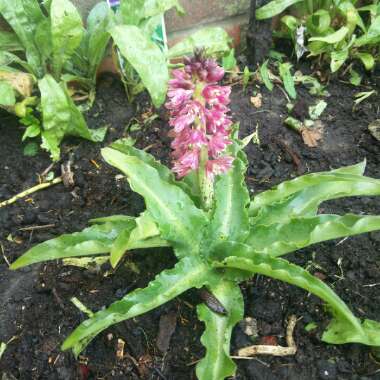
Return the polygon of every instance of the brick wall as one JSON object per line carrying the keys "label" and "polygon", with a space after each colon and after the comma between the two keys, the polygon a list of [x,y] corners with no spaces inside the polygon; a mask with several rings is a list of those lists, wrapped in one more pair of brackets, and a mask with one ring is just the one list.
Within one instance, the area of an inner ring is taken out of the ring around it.
{"label": "brick wall", "polygon": [[[239,44],[241,37],[241,31],[248,22],[248,11],[250,4],[250,0],[179,0],[186,12],[185,16],[180,16],[176,14],[175,10],[168,12],[165,17],[169,36],[169,40],[176,40],[195,30],[201,26],[210,25],[222,25],[231,34],[237,44]],[[71,0],[81,11],[84,16],[89,12],[89,10],[100,0]]]}

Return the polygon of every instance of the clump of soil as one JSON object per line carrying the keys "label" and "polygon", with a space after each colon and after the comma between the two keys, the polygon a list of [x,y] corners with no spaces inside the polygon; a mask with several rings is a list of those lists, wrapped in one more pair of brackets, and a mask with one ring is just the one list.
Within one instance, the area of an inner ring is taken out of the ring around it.
{"label": "clump of soil", "polygon": [[[94,339],[77,361],[70,352],[60,352],[60,345],[73,328],[87,317],[69,301],[74,295],[92,310],[97,310],[136,288],[145,286],[158,272],[175,264],[173,253],[165,249],[131,252],[123,265],[114,272],[106,265],[95,272],[64,266],[57,262],[37,265],[11,273],[6,266],[33,245],[59,235],[83,229],[91,218],[123,213],[136,215],[144,209],[141,197],[131,192],[127,185],[117,177],[119,173],[104,162],[100,155],[100,145],[81,140],[68,139],[63,146],[63,162],[72,154],[76,186],[70,189],[57,185],[0,210],[0,341],[6,342],[13,338],[0,361],[0,374],[21,379],[195,379],[195,364],[205,353],[199,341],[204,326],[196,318],[195,305],[200,302],[198,294],[192,291],[150,313],[112,327]],[[379,118],[378,99],[374,96],[352,112],[354,88],[338,82],[329,84],[328,106],[322,117],[325,137],[316,149],[304,145],[299,135],[284,126],[287,99],[277,86],[271,94],[264,88],[254,88],[262,94],[262,106],[258,110],[250,102],[252,88],[246,92],[235,85],[232,98],[233,119],[239,121],[242,138],[258,130],[259,144],[250,143],[246,149],[250,162],[246,180],[252,193],[264,190],[284,180],[309,172],[325,170],[355,163],[367,158],[367,175],[380,178],[380,145],[367,130],[368,123]],[[242,284],[246,304],[245,316],[257,319],[259,339],[275,336],[280,344],[284,344],[285,322],[291,313],[300,318],[294,331],[298,350],[295,356],[282,358],[268,357],[239,361],[236,379],[375,379],[380,377],[380,368],[369,348],[361,345],[331,346],[320,341],[320,329],[307,332],[304,327],[312,322],[324,327],[330,319],[320,300],[295,287],[260,276]],[[348,304],[357,316],[380,320],[380,233],[372,233],[340,241],[331,241],[302,250],[289,256],[290,260],[305,267],[331,285]],[[0,155],[0,201],[5,199],[37,183],[37,174],[43,172],[51,162],[45,153],[32,158],[22,156],[21,131],[15,119],[5,114],[0,117],[1,148]],[[109,131],[104,145],[126,135],[126,128],[134,117],[140,120],[151,114],[148,101],[142,96],[133,107],[127,103],[122,86],[111,77],[105,77],[99,86],[97,101],[87,118],[91,128],[108,125]],[[165,163],[170,163],[170,142],[165,111],[159,111],[158,117],[133,134],[139,147],[150,147],[150,152]],[[380,205],[378,199],[366,197],[345,199],[324,204],[322,211],[340,213],[348,212],[380,214]],[[161,317],[175,313],[176,327],[167,352],[163,354],[156,346]],[[253,342],[238,325],[233,332],[232,352]],[[307,106],[316,102],[304,87],[298,87],[298,95]],[[124,358],[118,358],[116,354],[119,338],[124,342]],[[52,169],[59,176],[59,164]]]}

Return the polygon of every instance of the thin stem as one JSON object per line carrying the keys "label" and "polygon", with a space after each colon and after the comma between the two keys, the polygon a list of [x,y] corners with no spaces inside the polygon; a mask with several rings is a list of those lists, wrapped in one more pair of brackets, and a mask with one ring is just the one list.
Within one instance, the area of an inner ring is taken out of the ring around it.
{"label": "thin stem", "polygon": [[208,159],[208,153],[207,146],[203,146],[201,149],[200,158],[198,173],[198,177],[203,206],[205,210],[209,210],[211,206],[212,202],[213,192],[213,185],[212,181],[208,178],[206,170],[206,166]]}
{"label": "thin stem", "polygon": [[48,182],[42,183],[26,190],[22,192],[7,200],[0,203],[0,208],[4,207],[11,204],[24,197],[43,189],[47,188],[51,186],[62,182],[62,178],[58,177]]}

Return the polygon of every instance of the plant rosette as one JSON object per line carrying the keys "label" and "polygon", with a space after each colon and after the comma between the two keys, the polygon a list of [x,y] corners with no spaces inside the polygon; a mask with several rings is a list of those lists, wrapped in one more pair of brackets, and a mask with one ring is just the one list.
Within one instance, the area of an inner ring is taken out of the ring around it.
{"label": "plant rosette", "polygon": [[201,303],[197,308],[198,318],[206,324],[201,340],[206,349],[205,357],[197,364],[196,373],[200,380],[219,380],[235,374],[236,366],[230,356],[230,340],[233,327],[243,318],[244,304],[239,284],[257,273],[295,285],[321,298],[327,305],[333,316],[322,337],[323,342],[336,344],[357,343],[380,347],[380,323],[370,320],[360,320],[328,285],[301,267],[291,263],[281,256],[319,242],[363,233],[380,229],[380,216],[346,214],[342,216],[318,213],[320,202],[347,196],[372,196],[380,194],[380,180],[364,176],[365,162],[327,172],[309,174],[284,182],[272,189],[255,195],[251,200],[245,182],[245,174],[248,162],[244,150],[244,143],[237,138],[237,128],[233,126],[228,111],[230,89],[216,84],[223,76],[223,70],[214,62],[197,55],[191,59],[186,59],[184,68],[173,72],[167,106],[170,111],[173,141],[173,171],[162,165],[149,154],[132,146],[127,141],[119,140],[101,151],[104,159],[125,174],[132,189],[145,199],[146,209],[139,217],[117,215],[91,220],[91,226],[80,232],[63,235],[35,246],[14,262],[11,270],[42,261],[86,256],[95,260],[108,259],[115,268],[127,251],[140,248],[171,247],[179,262],[175,266],[162,272],[144,288],[134,290],[109,306],[96,312],[80,325],[64,342],[62,348],[72,350],[77,356],[94,337],[113,324],[141,315],[171,300],[192,288],[206,287],[223,307],[223,313],[217,313]]}

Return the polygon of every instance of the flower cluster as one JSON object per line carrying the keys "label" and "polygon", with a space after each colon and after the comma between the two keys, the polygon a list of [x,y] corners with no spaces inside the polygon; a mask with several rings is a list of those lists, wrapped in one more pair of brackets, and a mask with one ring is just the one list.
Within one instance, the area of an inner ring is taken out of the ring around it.
{"label": "flower cluster", "polygon": [[231,89],[229,86],[221,86],[216,83],[224,77],[224,70],[212,59],[205,59],[199,53],[192,58],[185,58],[185,65],[183,69],[177,69],[172,72],[173,78],[169,82],[169,89],[168,94],[169,100],[165,105],[170,112],[170,126],[174,128],[171,134],[174,138],[172,143],[174,164],[173,169],[179,179],[203,165],[208,179],[213,180],[214,176],[225,172],[231,167],[233,158],[223,153],[227,145],[231,144],[230,135],[232,121],[228,115]]}

